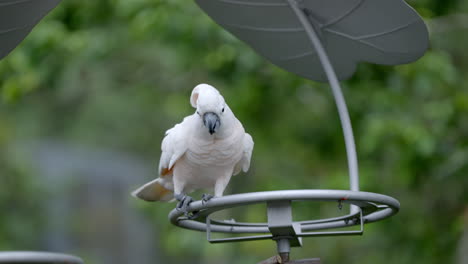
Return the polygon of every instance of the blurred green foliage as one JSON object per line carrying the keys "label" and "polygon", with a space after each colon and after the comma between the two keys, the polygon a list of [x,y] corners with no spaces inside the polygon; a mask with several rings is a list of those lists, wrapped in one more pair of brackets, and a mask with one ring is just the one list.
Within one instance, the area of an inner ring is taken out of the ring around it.
{"label": "blurred green foliage", "polygon": [[[219,88],[235,113],[256,142],[251,172],[233,178],[227,193],[285,189],[348,189],[346,158],[340,124],[328,85],[301,79],[270,64],[213,22],[192,1],[178,0],[64,0],[9,56],[0,62],[0,172],[2,183],[0,187],[0,249],[29,248],[36,244],[42,221],[40,191],[26,165],[11,156],[10,142],[43,139],[55,139],[131,153],[157,163],[163,132],[193,112],[187,100],[192,89],[197,83],[206,82]],[[468,226],[464,213],[468,208],[468,61],[465,50],[468,40],[450,28],[431,34],[432,47],[423,58],[412,64],[393,67],[361,64],[353,78],[343,83],[357,142],[362,190],[395,196],[402,204],[402,211],[392,219],[367,226],[364,237],[326,238],[306,239],[304,248],[292,251],[296,258],[321,256],[325,263],[454,263],[459,240]],[[252,242],[224,245],[209,245],[200,233],[175,228],[168,223],[167,214],[175,205],[136,203],[157,224],[166,263],[183,263],[189,258],[192,263],[255,263],[274,254],[273,242]],[[434,21],[445,16],[468,11],[468,3],[461,1],[415,0],[410,2],[426,19]],[[247,219],[262,219],[263,210],[250,209],[237,212]],[[314,215],[306,206],[302,215]]]}

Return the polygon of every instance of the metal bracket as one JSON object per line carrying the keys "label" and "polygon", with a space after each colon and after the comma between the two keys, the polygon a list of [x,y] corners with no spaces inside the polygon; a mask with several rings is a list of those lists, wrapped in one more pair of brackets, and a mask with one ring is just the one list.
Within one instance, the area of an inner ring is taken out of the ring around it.
{"label": "metal bracket", "polygon": [[298,235],[301,230],[300,226],[294,223],[292,217],[292,212],[291,201],[287,200],[281,201],[272,201],[267,203],[268,227],[273,236],[273,239],[278,241],[282,239],[288,239],[291,247],[298,247],[302,246],[302,239]]}
{"label": "metal bracket", "polygon": [[[215,239],[211,237],[212,229],[211,227],[212,221],[209,215],[206,218],[206,230],[207,240],[211,243],[216,243],[235,242],[272,239],[278,242],[278,252],[289,252],[289,247],[302,247],[302,237],[330,236],[353,235],[362,235],[364,231],[364,220],[362,208],[358,207],[359,213],[359,217],[357,214],[354,218],[348,219],[343,219],[347,226],[353,226],[359,224],[360,230],[344,231],[307,232],[302,232],[302,227],[300,222],[294,222],[292,218],[292,209],[290,200],[283,200],[279,201],[272,201],[267,203],[267,211],[268,221],[267,226],[271,234],[265,235],[244,236],[223,238]],[[226,225],[232,224],[232,222],[226,222]],[[231,232],[235,227],[231,226]]]}

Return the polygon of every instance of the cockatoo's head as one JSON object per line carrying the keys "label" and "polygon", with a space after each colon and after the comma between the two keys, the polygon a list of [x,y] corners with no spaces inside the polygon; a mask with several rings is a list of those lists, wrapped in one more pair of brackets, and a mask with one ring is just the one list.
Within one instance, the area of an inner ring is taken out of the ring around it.
{"label": "cockatoo's head", "polygon": [[193,90],[190,98],[190,102],[193,107],[196,108],[196,112],[200,117],[203,122],[203,124],[207,129],[211,136],[212,135],[217,132],[220,128],[223,122],[224,116],[228,109],[228,107],[225,102],[224,99],[217,89],[207,84],[198,84]]}

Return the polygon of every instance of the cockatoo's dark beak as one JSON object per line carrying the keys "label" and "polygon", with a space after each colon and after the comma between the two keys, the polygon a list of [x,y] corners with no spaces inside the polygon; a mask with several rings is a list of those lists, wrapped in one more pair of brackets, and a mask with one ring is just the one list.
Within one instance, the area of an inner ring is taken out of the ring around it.
{"label": "cockatoo's dark beak", "polygon": [[211,135],[215,133],[219,127],[221,125],[219,116],[216,114],[212,112],[208,112],[203,115],[203,119],[204,125],[208,128],[209,132]]}

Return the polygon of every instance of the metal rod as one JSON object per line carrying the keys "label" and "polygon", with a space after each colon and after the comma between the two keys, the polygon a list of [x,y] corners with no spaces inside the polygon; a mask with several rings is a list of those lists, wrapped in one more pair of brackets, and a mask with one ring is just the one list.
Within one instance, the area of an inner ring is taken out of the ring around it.
{"label": "metal rod", "polygon": [[276,240],[277,244],[277,250],[279,255],[281,259],[281,263],[285,263],[289,261],[291,247],[289,239],[285,238],[281,238]]}
{"label": "metal rod", "polygon": [[[295,13],[298,17],[315,49],[317,52],[319,58],[332,89],[333,94],[338,110],[344,135],[345,142],[348,161],[348,165],[350,180],[350,190],[355,191],[359,191],[359,183],[358,164],[354,139],[351,123],[345,100],[343,95],[337,78],[332,65],[314,29],[307,18],[306,14],[300,9],[296,0],[287,0],[287,1]],[[356,212],[357,208],[353,206],[351,208],[351,212]]]}
{"label": "metal rod", "polygon": [[289,239],[285,238],[281,238],[281,239],[276,240],[277,244],[277,249],[278,253],[289,253],[290,251],[290,244]]}
{"label": "metal rod", "polygon": [[0,263],[10,264],[14,263],[33,264],[45,264],[49,263],[60,264],[84,264],[83,260],[77,257],[69,255],[57,253],[45,252],[21,251],[5,251],[0,253]]}

